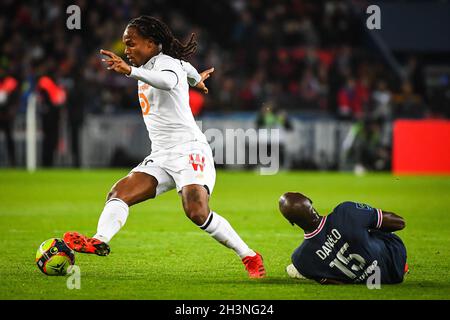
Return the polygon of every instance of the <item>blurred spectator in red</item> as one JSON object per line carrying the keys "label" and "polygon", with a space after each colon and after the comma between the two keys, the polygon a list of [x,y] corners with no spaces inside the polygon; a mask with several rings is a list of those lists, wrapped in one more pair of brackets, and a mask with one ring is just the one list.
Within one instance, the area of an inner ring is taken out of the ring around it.
{"label": "blurred spectator in red", "polygon": [[60,110],[62,105],[66,102],[66,91],[56,83],[48,74],[53,74],[44,62],[37,62],[37,72],[35,73],[39,75],[37,82],[38,102],[38,108],[41,118],[43,137],[42,163],[44,167],[52,167],[54,162],[55,152],[57,149],[59,137],[59,125],[61,114]]}
{"label": "blurred spectator in red", "polygon": [[8,156],[10,166],[16,166],[16,160],[13,133],[14,119],[19,106],[20,84],[19,80],[12,76],[6,74],[2,68],[0,68],[0,133],[2,130],[5,134]]}
{"label": "blurred spectator in red", "polygon": [[338,95],[338,111],[340,119],[350,120],[361,119],[363,115],[363,104],[365,100],[367,93],[365,88],[361,85],[357,85],[353,77],[348,77],[347,80],[346,85],[339,90]]}
{"label": "blurred spectator in red", "polygon": [[313,107],[318,105],[318,101],[321,87],[318,79],[313,71],[312,67],[307,67],[302,76],[300,83],[299,92],[304,104],[308,107]]}

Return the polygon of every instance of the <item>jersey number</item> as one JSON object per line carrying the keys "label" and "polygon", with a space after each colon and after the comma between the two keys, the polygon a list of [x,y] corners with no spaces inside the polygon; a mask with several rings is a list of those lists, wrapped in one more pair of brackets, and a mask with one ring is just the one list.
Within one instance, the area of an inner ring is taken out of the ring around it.
{"label": "jersey number", "polygon": [[362,270],[366,264],[366,262],[364,258],[357,254],[348,254],[348,256],[344,256],[346,252],[349,247],[348,243],[345,243],[341,248],[337,254],[335,259],[329,263],[329,267],[336,267],[351,279],[355,279],[357,276],[351,271],[358,271]]}
{"label": "jersey number", "polygon": [[139,93],[139,98],[140,104],[142,111],[143,115],[148,115],[150,112],[150,106],[149,102],[147,98],[144,94],[145,93]]}

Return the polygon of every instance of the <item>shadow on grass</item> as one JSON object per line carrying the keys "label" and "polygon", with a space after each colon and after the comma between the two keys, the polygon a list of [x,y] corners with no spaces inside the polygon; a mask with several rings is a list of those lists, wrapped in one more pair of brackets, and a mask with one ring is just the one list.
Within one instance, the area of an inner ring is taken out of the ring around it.
{"label": "shadow on grass", "polygon": [[305,280],[293,279],[286,277],[268,277],[260,279],[240,279],[228,280],[224,279],[210,280],[205,279],[202,283],[219,284],[231,284],[250,285],[254,285],[258,286],[263,284],[284,285],[294,286],[303,285],[315,285],[316,283],[310,280]]}

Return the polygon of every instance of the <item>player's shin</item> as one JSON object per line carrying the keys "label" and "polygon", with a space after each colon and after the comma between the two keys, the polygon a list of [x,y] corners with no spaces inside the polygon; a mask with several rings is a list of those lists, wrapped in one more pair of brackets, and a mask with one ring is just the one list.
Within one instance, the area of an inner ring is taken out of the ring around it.
{"label": "player's shin", "polygon": [[204,230],[210,234],[213,238],[227,247],[234,250],[238,254],[241,259],[247,256],[254,256],[257,254],[247,246],[247,245],[240,237],[232,227],[227,220],[215,212],[211,211],[208,216],[206,221],[200,228]]}
{"label": "player's shin", "polygon": [[97,233],[92,237],[108,243],[112,238],[121,228],[125,223],[127,219],[129,211],[129,207],[125,202],[117,198],[113,198],[107,201],[99,219],[97,230]]}

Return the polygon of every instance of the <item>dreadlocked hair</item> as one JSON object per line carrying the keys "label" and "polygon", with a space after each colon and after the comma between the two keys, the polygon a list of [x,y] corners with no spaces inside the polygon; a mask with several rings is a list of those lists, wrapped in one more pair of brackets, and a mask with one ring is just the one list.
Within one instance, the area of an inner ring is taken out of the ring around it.
{"label": "dreadlocked hair", "polygon": [[177,59],[187,60],[197,49],[197,44],[194,33],[192,33],[190,39],[187,44],[182,44],[178,39],[174,37],[172,32],[166,24],[156,18],[144,15],[137,18],[132,19],[127,26],[136,28],[138,33],[145,38],[148,38],[152,40],[157,44],[161,44],[163,53]]}

